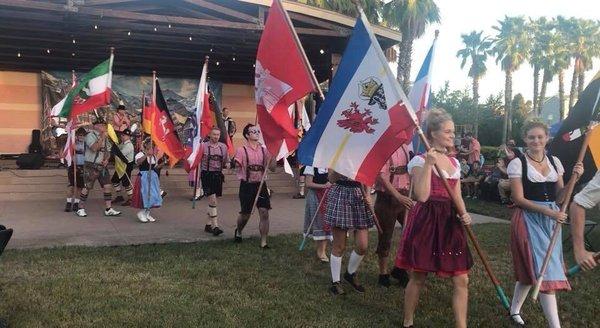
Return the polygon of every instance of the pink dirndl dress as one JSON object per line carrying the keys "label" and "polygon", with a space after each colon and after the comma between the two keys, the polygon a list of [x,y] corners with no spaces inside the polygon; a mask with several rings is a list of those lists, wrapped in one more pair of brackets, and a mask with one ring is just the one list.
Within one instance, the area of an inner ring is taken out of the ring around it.
{"label": "pink dirndl dress", "polygon": [[[395,266],[411,271],[422,272],[430,272],[442,277],[450,277],[468,273],[473,264],[473,260],[468,246],[467,237],[461,222],[457,217],[457,212],[449,195],[443,185],[442,179],[432,172],[430,198],[425,202],[418,202],[409,212],[406,225],[401,239],[396,257]],[[446,179],[452,188],[458,183],[459,179]]]}

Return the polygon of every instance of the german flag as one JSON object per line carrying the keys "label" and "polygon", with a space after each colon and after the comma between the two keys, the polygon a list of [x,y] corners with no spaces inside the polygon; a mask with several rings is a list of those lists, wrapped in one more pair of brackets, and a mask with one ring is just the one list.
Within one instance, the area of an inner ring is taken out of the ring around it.
{"label": "german flag", "polygon": [[[562,123],[549,148],[549,152],[559,158],[565,169],[564,180],[568,181],[571,175],[572,170],[583,142],[585,133],[590,125],[600,123],[600,70],[579,96],[578,100],[566,119]],[[594,127],[590,133],[592,133],[587,151],[583,162],[585,171],[578,183],[587,183],[595,174],[600,167],[600,127]]]}
{"label": "german flag", "polygon": [[175,126],[170,115],[166,102],[163,96],[157,78],[156,83],[156,93],[155,97],[156,103],[153,103],[147,108],[143,110],[150,112],[151,120],[151,137],[157,148],[165,153],[169,158],[170,166],[172,167],[181,159],[185,156],[185,151],[176,131]]}

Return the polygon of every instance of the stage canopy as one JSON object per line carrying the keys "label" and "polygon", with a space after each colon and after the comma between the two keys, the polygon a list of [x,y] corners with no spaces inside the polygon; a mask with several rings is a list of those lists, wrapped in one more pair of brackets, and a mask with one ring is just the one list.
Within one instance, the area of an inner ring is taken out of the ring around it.
{"label": "stage canopy", "polygon": [[[0,70],[38,71],[43,70],[69,70],[86,71],[109,56],[109,47],[115,47],[114,73],[146,75],[155,70],[162,76],[172,76],[197,78],[201,72],[203,60],[206,55],[210,56],[210,77],[223,82],[253,84],[256,50],[271,0],[57,0],[47,1],[25,0],[0,0]],[[295,2],[284,1],[284,5],[294,24],[319,81],[329,78],[332,65],[331,54],[342,53],[355,20],[354,18]],[[384,50],[398,43],[401,37],[400,33],[383,27],[375,27],[375,31]]]}

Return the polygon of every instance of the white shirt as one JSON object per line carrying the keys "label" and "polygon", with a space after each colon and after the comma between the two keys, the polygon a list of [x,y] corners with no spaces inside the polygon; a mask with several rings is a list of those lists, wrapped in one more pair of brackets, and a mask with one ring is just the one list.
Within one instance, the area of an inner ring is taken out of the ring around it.
{"label": "white shirt", "polygon": [[[154,155],[149,157],[148,156],[147,160],[151,166],[156,164],[156,158]],[[135,156],[135,162],[137,163],[138,160],[145,156],[143,152],[138,152]]]}
{"label": "white shirt", "polygon": [[[455,170],[451,176],[445,170],[441,170],[443,174],[446,179],[460,179],[461,172],[459,163],[456,158],[450,157],[454,165]],[[412,171],[414,167],[423,167],[425,163],[424,157],[420,156],[415,156],[407,165],[408,172],[412,177]],[[433,172],[437,176],[437,170],[434,169]]]}
{"label": "white shirt", "polygon": [[[553,156],[554,164],[556,165],[556,169],[554,169],[554,166],[549,163],[547,156],[545,155],[544,160],[550,168],[550,170],[547,176],[544,176],[534,168],[530,162],[530,160],[525,157],[527,162],[527,176],[528,180],[535,183],[546,182],[554,182],[558,181],[558,177],[563,175],[564,171],[562,164],[559,159],[555,156]],[[509,164],[507,168],[507,173],[510,178],[522,178],[522,163],[520,158],[514,158]]]}
{"label": "white shirt", "polygon": [[[314,176],[314,167],[310,166],[305,166],[304,173],[304,175],[307,175]],[[321,174],[326,174],[328,173],[328,169],[327,168],[323,169],[322,168],[318,168],[318,173]]]}

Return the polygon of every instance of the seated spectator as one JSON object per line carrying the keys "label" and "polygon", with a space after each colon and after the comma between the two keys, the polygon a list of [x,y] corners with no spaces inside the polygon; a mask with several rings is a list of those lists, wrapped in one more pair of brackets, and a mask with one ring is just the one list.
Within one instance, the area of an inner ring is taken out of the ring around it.
{"label": "seated spectator", "polygon": [[506,165],[513,159],[519,157],[522,153],[520,149],[516,145],[515,141],[511,138],[504,146],[504,144],[500,146],[499,151],[499,156],[504,158],[504,161]]}
{"label": "seated spectator", "polygon": [[461,178],[461,179],[466,178],[470,171],[470,168],[465,158],[464,158],[460,160]]}
{"label": "seated spectator", "polygon": [[461,180],[462,184],[464,185],[464,189],[466,194],[466,198],[472,198],[477,199],[479,196],[479,188],[480,184],[484,181],[485,177],[485,172],[481,168],[479,161],[474,161],[471,168],[466,177]]}

